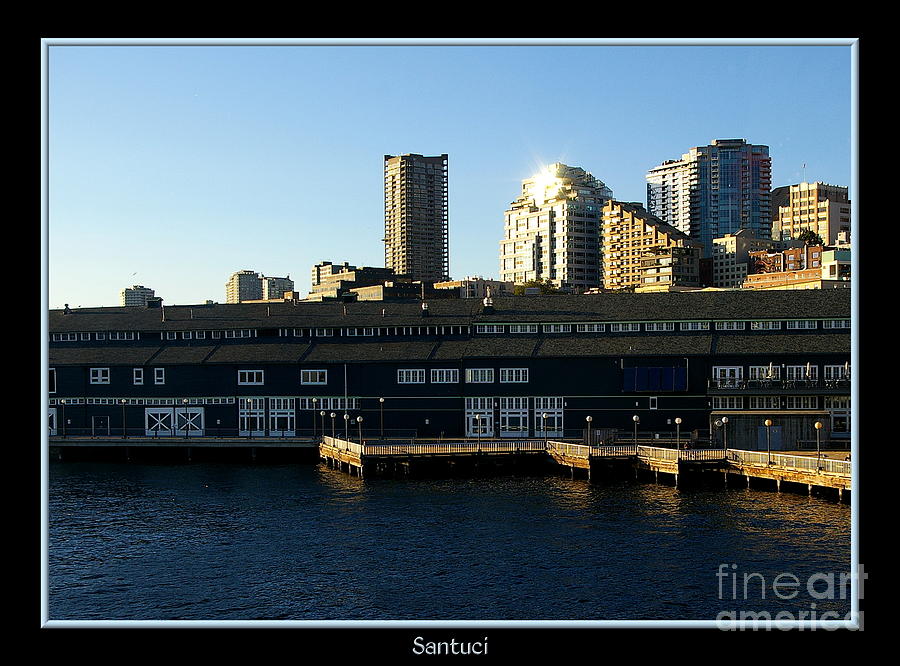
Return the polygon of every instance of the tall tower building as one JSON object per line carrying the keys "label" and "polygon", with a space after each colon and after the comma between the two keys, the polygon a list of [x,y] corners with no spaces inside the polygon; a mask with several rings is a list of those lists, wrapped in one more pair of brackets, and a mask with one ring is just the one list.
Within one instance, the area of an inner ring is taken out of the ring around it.
{"label": "tall tower building", "polygon": [[125,306],[146,306],[148,298],[154,297],[154,290],[141,285],[134,285],[131,287],[120,290],[120,305]]}
{"label": "tall tower building", "polygon": [[226,285],[226,303],[238,303],[249,300],[262,300],[262,279],[258,273],[250,270],[244,270],[233,273]]}
{"label": "tall tower building", "polygon": [[647,209],[653,215],[704,244],[704,256],[711,256],[713,239],[748,228],[758,237],[771,237],[772,214],[771,205],[771,160],[767,146],[748,144],[744,139],[718,139],[707,145],[693,148],[679,160],[669,160],[647,172]]}
{"label": "tall tower building", "polygon": [[584,169],[555,162],[522,182],[522,193],[505,212],[505,237],[500,242],[500,281],[519,283],[549,280],[559,288],[578,292],[601,285],[600,243],[602,208],[613,195],[612,190]]}
{"label": "tall tower building", "polygon": [[448,154],[428,157],[417,154],[406,154],[397,156],[384,155],[385,218],[385,266],[414,280],[440,281],[449,279],[448,198]]}
{"label": "tall tower building", "polygon": [[787,240],[798,237],[803,230],[810,230],[818,234],[826,245],[835,245],[839,243],[846,243],[850,241],[851,207],[847,187],[830,185],[820,182],[804,183],[775,188],[772,192],[772,205],[773,215],[772,238],[776,240]]}

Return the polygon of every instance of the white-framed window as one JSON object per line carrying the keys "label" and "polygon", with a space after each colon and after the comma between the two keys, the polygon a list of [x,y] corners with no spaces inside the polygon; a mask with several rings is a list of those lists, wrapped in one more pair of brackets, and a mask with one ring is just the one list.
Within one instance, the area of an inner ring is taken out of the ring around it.
{"label": "white-framed window", "polygon": [[205,339],[206,337],[206,331],[196,331],[195,334],[195,339]]}
{"label": "white-framed window", "polygon": [[184,331],[186,332],[182,332],[182,339],[192,339],[193,335],[194,334],[190,331]]}
{"label": "white-framed window", "polygon": [[716,330],[745,330],[746,322],[742,321],[717,321],[715,325]]}
{"label": "white-framed window", "polygon": [[459,383],[459,369],[431,369],[431,383]]}
{"label": "white-framed window", "polygon": [[564,433],[563,415],[564,403],[563,397],[552,397],[540,396],[534,398],[534,405],[533,414],[535,435],[545,437],[562,437]]}
{"label": "white-framed window", "polygon": [[814,381],[818,379],[818,365],[805,364],[803,365],[789,365],[785,367],[786,372],[785,377],[788,381],[805,380]]}
{"label": "white-framed window", "polygon": [[470,368],[465,371],[466,383],[494,383],[494,368]]}
{"label": "white-framed window", "polygon": [[582,333],[588,333],[605,332],[605,324],[590,323],[588,324],[576,324],[576,331]]}
{"label": "white-framed window", "polygon": [[843,364],[839,365],[827,365],[823,366],[823,378],[826,380],[837,380],[848,379],[850,375],[850,368],[849,364]]}
{"label": "white-framed window", "polygon": [[640,323],[610,323],[610,332],[640,332]]}
{"label": "white-framed window", "polygon": [[56,392],[56,368],[49,368],[48,383],[48,392],[52,394]]}
{"label": "white-framed window", "polygon": [[751,321],[751,330],[780,330],[782,327],[780,321]]}
{"label": "white-framed window", "polygon": [[159,385],[165,385],[165,368],[154,368],[154,384]]}
{"label": "white-framed window", "polygon": [[321,369],[302,369],[300,373],[301,379],[301,385],[320,385],[327,384],[327,370]]}
{"label": "white-framed window", "polygon": [[656,410],[658,407],[658,397],[653,396],[655,397],[649,397],[649,409],[652,410]]}
{"label": "white-framed window", "polygon": [[847,329],[851,328],[851,319],[827,319],[822,321],[822,329]]}
{"label": "white-framed window", "polygon": [[239,338],[252,337],[252,329],[237,329],[233,330],[225,330],[225,338]]}
{"label": "white-framed window", "polygon": [[786,329],[792,330],[807,329],[817,329],[818,323],[816,320],[790,320],[786,322]]}
{"label": "white-framed window", "polygon": [[315,328],[315,337],[333,337],[333,329],[329,328]]}
{"label": "white-framed window", "polygon": [[144,381],[144,372],[143,368],[133,368],[133,385],[143,385]]}
{"label": "white-framed window", "polygon": [[109,334],[109,340],[113,341],[126,340],[135,340],[135,333],[131,331],[110,331]]}
{"label": "white-framed window", "polygon": [[824,396],[824,409],[850,409],[851,404],[849,396]]}
{"label": "white-framed window", "polygon": [[95,337],[97,341],[102,341],[106,339],[106,333],[104,332],[97,332]]}
{"label": "white-framed window", "polygon": [[743,366],[713,366],[713,378],[719,388],[735,388],[742,384],[743,376]]}
{"label": "white-framed window", "polygon": [[543,333],[571,333],[571,324],[543,324]]}
{"label": "white-framed window", "polygon": [[529,421],[528,397],[501,397],[499,401],[499,429],[502,437],[528,437]]}
{"label": "white-framed window", "polygon": [[238,370],[238,385],[264,385],[264,370]]}
{"label": "white-framed window", "polygon": [[817,409],[818,399],[817,401],[818,396],[785,396],[785,405],[786,409]]}
{"label": "white-framed window", "polygon": [[761,409],[772,410],[776,410],[780,408],[780,398],[777,396],[748,396],[749,409],[754,410]]}
{"label": "white-framed window", "polygon": [[78,341],[78,333],[55,333],[51,335],[51,340],[59,342]]}
{"label": "white-framed window", "polygon": [[527,383],[529,380],[529,368],[500,368],[500,383]]}
{"label": "white-framed window", "polygon": [[177,331],[169,331],[165,332],[165,339],[168,340],[173,340],[177,339],[178,334]]}
{"label": "white-framed window", "polygon": [[743,396],[713,396],[713,409],[743,409]]}
{"label": "white-framed window", "polygon": [[481,325],[476,325],[476,333],[504,333],[504,325],[491,325],[483,324]]}
{"label": "white-framed window", "polygon": [[211,338],[214,339],[220,339],[222,334],[221,335],[221,331],[211,331]]}
{"label": "white-framed window", "polygon": [[748,376],[750,380],[779,380],[781,376],[781,369],[780,365],[770,364],[772,365],[754,366],[748,366]]}
{"label": "white-framed window", "polygon": [[425,383],[425,369],[398,369],[397,374],[397,383],[402,384],[420,384]]}
{"label": "white-framed window", "polygon": [[538,324],[512,324],[508,326],[509,330],[509,333],[538,333]]}
{"label": "white-framed window", "polygon": [[649,322],[645,324],[645,331],[673,331],[675,328],[674,322]]}
{"label": "white-framed window", "polygon": [[687,331],[709,330],[709,322],[680,322],[680,330]]}
{"label": "white-framed window", "polygon": [[91,338],[91,334],[89,333],[81,333],[79,338],[83,341],[89,341]]}
{"label": "white-framed window", "polygon": [[90,368],[90,384],[110,384],[110,368]]}

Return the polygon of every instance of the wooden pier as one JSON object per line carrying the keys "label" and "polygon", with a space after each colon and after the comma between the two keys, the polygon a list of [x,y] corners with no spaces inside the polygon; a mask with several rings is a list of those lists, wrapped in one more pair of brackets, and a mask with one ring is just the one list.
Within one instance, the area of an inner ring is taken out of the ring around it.
{"label": "wooden pier", "polygon": [[751,478],[776,489],[804,489],[812,494],[814,488],[835,489],[840,500],[852,489],[851,463],[843,460],[730,449],[685,449],[633,445],[593,446],[568,442],[537,440],[501,440],[428,443],[359,443],[325,436],[319,447],[320,458],[331,466],[361,477],[368,473],[408,476],[415,470],[434,470],[432,463],[439,460],[450,466],[474,459],[493,464],[519,455],[541,458],[561,468],[568,468],[572,477],[584,473],[589,480],[630,474],[635,479],[652,475],[657,483],[661,477],[674,479],[675,485],[694,485],[705,482],[729,486],[739,480],[751,488]]}

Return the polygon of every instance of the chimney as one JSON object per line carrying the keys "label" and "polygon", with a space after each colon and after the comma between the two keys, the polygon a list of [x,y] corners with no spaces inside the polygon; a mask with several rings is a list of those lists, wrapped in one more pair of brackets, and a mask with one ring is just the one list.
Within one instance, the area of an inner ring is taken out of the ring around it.
{"label": "chimney", "polygon": [[63,313],[67,315],[71,313],[71,311],[68,304],[65,304]]}

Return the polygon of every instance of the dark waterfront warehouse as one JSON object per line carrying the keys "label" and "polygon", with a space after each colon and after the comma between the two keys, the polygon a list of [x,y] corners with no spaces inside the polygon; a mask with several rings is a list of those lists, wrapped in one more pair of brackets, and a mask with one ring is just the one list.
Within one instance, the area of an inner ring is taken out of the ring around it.
{"label": "dark waterfront warehouse", "polygon": [[728,445],[748,449],[765,448],[765,419],[771,419],[770,444],[773,449],[808,447],[815,439],[814,422],[821,421],[829,444],[850,446],[851,295],[849,289],[503,297],[486,302],[462,299],[392,302],[292,302],[66,309],[49,312],[49,431],[51,436],[118,436],[128,436],[251,437],[306,437],[334,431],[371,438],[550,437],[582,438],[587,422],[604,437],[628,438],[638,426],[641,433],[672,433],[681,418],[680,431],[694,440],[723,436],[716,422],[726,415]]}

